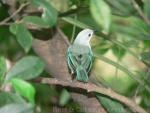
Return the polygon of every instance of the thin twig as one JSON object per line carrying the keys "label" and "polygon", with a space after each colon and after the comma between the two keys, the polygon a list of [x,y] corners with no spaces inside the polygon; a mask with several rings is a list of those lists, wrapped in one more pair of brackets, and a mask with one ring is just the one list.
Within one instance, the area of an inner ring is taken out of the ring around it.
{"label": "thin twig", "polygon": [[150,26],[150,20],[148,18],[143,12],[139,6],[136,2],[135,0],[131,0],[131,1],[133,4],[133,6],[135,9],[139,14],[144,21]]}
{"label": "thin twig", "polygon": [[9,26],[13,23],[11,22],[6,22],[8,23],[6,23],[1,24],[0,22],[0,26],[3,26],[1,25],[5,26]]}
{"label": "thin twig", "polygon": [[74,9],[69,10],[65,12],[59,14],[58,16],[60,17],[64,17],[78,13],[81,13],[86,11],[87,9],[88,11],[88,6],[86,6],[82,7],[84,6],[80,7],[82,6],[78,7]]}
{"label": "thin twig", "polygon": [[[70,42],[73,43],[75,36],[76,29],[76,25],[74,23],[73,28],[71,40]],[[77,14],[75,14],[74,17],[75,20],[77,20]]]}
{"label": "thin twig", "polygon": [[119,101],[127,106],[134,112],[142,113],[146,113],[146,111],[135,103],[126,97],[118,94],[109,88],[105,88],[101,86],[101,87],[91,83],[86,83],[86,84],[81,82],[75,81],[73,82],[60,80],[53,78],[38,78],[37,81],[35,80],[36,82],[40,83],[39,82],[44,84],[55,85],[60,85],[66,87],[79,88],[83,90],[85,90],[89,93],[92,92],[96,92],[110,97],[111,98],[115,99]]}
{"label": "thin twig", "polygon": [[[136,98],[140,90],[141,86],[141,85],[140,83],[137,87],[136,92],[135,90],[134,98]],[[148,79],[150,71],[150,69],[149,69],[144,77],[143,82],[144,84],[142,85],[146,85],[145,84],[146,79]]]}
{"label": "thin twig", "polygon": [[28,3],[24,3],[26,4],[23,4],[11,15],[7,18],[0,22],[0,26],[3,25],[7,25],[8,20],[9,21],[15,16],[25,7],[30,4]]}

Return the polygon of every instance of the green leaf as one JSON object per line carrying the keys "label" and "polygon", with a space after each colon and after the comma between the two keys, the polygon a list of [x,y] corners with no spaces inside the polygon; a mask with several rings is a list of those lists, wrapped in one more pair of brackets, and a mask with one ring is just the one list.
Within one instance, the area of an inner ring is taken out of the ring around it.
{"label": "green leaf", "polygon": [[112,47],[112,51],[114,55],[119,59],[117,60],[121,60],[122,59],[126,52],[123,48],[119,47],[120,46],[113,45]]}
{"label": "green leaf", "polygon": [[94,19],[102,28],[104,32],[108,33],[110,28],[111,20],[111,11],[109,6],[102,0],[90,0],[90,10],[92,15]]}
{"label": "green leaf", "polygon": [[27,99],[30,103],[34,105],[35,101],[34,99],[35,97],[35,88],[29,83],[25,81],[20,79],[15,78],[11,80],[12,85],[16,92],[22,96],[24,96],[26,99],[27,97]]}
{"label": "green leaf", "polygon": [[105,48],[97,47],[93,49],[95,50],[94,51],[95,53],[103,55],[104,54],[109,50],[109,48]]}
{"label": "green leaf", "polygon": [[6,63],[6,59],[5,58],[0,56],[0,86],[4,80],[4,77],[6,73],[7,69]]}
{"label": "green leaf", "polygon": [[[71,8],[72,10],[72,5],[74,7],[70,0],[57,0],[59,1],[55,0],[49,0],[53,7],[60,13],[66,12],[67,11]],[[80,3],[82,4],[81,1]],[[71,6],[71,7],[70,8],[70,6]]]}
{"label": "green leaf", "polygon": [[112,12],[112,14],[120,16],[128,16],[133,15],[133,13],[135,10],[132,4],[132,1],[128,0],[116,0],[112,2],[112,0],[104,0],[110,5]]}
{"label": "green leaf", "polygon": [[78,27],[83,28],[81,29],[87,28],[91,28],[91,27],[75,19],[68,17],[64,17],[61,19],[69,23],[77,26]]}
{"label": "green leaf", "polygon": [[146,41],[143,41],[145,49],[146,48],[148,48],[150,44],[150,40],[145,40]]}
{"label": "green leaf", "polygon": [[144,3],[144,12],[147,17],[150,18],[150,7],[149,9],[150,5],[150,0],[145,0]]}
{"label": "green leaf", "polygon": [[4,106],[8,104],[16,103],[17,104],[25,104],[25,101],[18,95],[11,93],[5,92],[1,92],[0,95],[0,109],[3,105]]}
{"label": "green leaf", "polygon": [[141,52],[140,59],[140,60],[149,62],[150,64],[150,52],[143,52],[142,54]]}
{"label": "green leaf", "polygon": [[127,18],[117,17],[114,16],[113,20],[115,21],[112,24],[111,30],[113,30],[110,32],[118,32],[116,33],[122,36],[122,38],[126,39],[130,38],[131,39],[141,40],[139,41],[144,40],[150,40],[150,34],[149,30],[150,28],[145,22],[140,19],[136,17],[131,17]]}
{"label": "green leaf", "polygon": [[58,14],[55,8],[52,8],[54,7],[50,4],[51,3],[45,0],[31,0],[31,3],[35,6],[39,8],[42,8],[43,9],[42,18],[47,24],[51,27],[55,25],[57,21],[57,18]]}
{"label": "green leaf", "polygon": [[1,108],[0,109],[0,113],[33,113],[33,107],[29,104],[9,104],[5,106]]}
{"label": "green leaf", "polygon": [[59,104],[62,106],[66,105],[70,98],[70,96],[69,92],[65,89],[63,89],[60,96]]}
{"label": "green leaf", "polygon": [[96,95],[101,104],[104,106],[108,113],[125,113],[125,111],[123,105],[118,102],[117,101],[107,97],[103,96],[102,95],[97,93]]}
{"label": "green leaf", "polygon": [[37,16],[25,16],[23,19],[23,21],[27,24],[31,24],[36,25],[40,27],[47,28],[49,27],[47,23],[44,21],[43,20],[43,19]]}
{"label": "green leaf", "polygon": [[44,68],[44,62],[39,58],[35,56],[27,56],[25,57],[24,57],[17,62],[8,73],[6,76],[6,81],[8,81],[12,79],[13,78],[20,78],[26,80],[32,79],[40,75]]}
{"label": "green leaf", "polygon": [[32,42],[33,38],[31,34],[28,30],[23,24],[19,23],[20,24],[14,23],[11,25],[10,26],[10,31],[15,35],[16,35],[17,40],[22,47],[24,48],[25,52],[28,52],[32,45]]}
{"label": "green leaf", "polygon": [[11,24],[9,29],[11,30],[9,31],[15,35],[17,34],[18,30],[18,24],[17,23],[13,23],[14,24]]}

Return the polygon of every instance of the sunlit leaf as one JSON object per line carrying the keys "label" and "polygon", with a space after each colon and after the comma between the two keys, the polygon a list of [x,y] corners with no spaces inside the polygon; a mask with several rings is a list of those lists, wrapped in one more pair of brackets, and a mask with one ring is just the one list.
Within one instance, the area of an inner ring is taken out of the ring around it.
{"label": "sunlit leaf", "polygon": [[28,57],[24,57],[17,62],[16,63],[8,73],[6,76],[6,79],[7,81],[13,78],[20,78],[26,80],[28,80],[36,77],[40,75],[40,74],[43,70],[44,69],[44,65],[43,61],[39,58],[34,56],[26,56]]}
{"label": "sunlit leaf", "polygon": [[15,36],[16,36],[17,40],[22,47],[23,47],[26,52],[28,52],[32,45],[32,42],[33,38],[31,34],[28,30],[24,25],[20,23],[21,24],[14,23],[12,25],[11,23],[10,30]]}
{"label": "sunlit leaf", "polygon": [[10,32],[14,34],[15,36],[17,34],[18,28],[18,24],[16,23],[14,23],[10,25]]}
{"label": "sunlit leaf", "polygon": [[68,100],[69,102],[70,96],[69,92],[65,89],[63,89],[60,96],[59,104],[62,106],[65,106],[63,105],[67,104]]}
{"label": "sunlit leaf", "polygon": [[33,107],[31,105],[27,104],[9,104],[5,106],[0,108],[0,113],[11,113],[9,112],[14,113],[33,113]]}
{"label": "sunlit leaf", "polygon": [[109,113],[125,113],[125,111],[123,105],[118,102],[117,101],[107,97],[101,95],[97,93],[96,95],[101,104],[102,104],[107,111]]}
{"label": "sunlit leaf", "polygon": [[92,15],[94,19],[102,28],[104,32],[108,33],[110,28],[111,20],[111,11],[109,6],[102,0],[90,0],[90,10]]}
{"label": "sunlit leaf", "polygon": [[6,59],[5,58],[0,56],[0,86],[4,80],[4,75],[6,74],[7,68],[6,63]]}
{"label": "sunlit leaf", "polygon": [[[71,0],[49,0],[53,7],[55,7],[56,10],[60,12],[58,13],[62,13],[68,11],[68,8],[69,10],[70,6],[73,6],[71,4]],[[78,1],[77,0],[77,2],[78,2]]]}
{"label": "sunlit leaf", "polygon": [[28,98],[27,99],[30,103],[34,104],[35,102],[34,97],[35,99],[35,90],[33,86],[29,83],[25,81],[20,79],[15,78],[11,80],[12,85],[17,93],[20,94],[20,95],[26,97],[24,98]]}
{"label": "sunlit leaf", "polygon": [[30,0],[33,5],[35,6],[43,9],[42,18],[45,22],[46,23],[50,26],[50,27],[55,25],[57,21],[57,18],[58,14],[55,8],[52,8],[54,7],[50,4],[51,3],[45,0]]}

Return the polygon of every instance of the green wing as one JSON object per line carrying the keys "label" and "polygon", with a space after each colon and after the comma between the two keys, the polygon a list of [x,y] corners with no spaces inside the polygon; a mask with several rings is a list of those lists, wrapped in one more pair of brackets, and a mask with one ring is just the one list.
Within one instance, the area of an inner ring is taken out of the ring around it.
{"label": "green wing", "polygon": [[68,51],[67,54],[67,62],[68,66],[71,71],[71,74],[74,74],[75,72],[75,70],[78,65],[76,61],[74,60],[76,60],[75,57],[75,55],[74,57],[70,51]]}
{"label": "green wing", "polygon": [[89,73],[91,69],[93,61],[93,54],[91,52],[87,54],[84,54],[82,60],[83,58],[82,62],[82,66],[86,69],[87,73]]}
{"label": "green wing", "polygon": [[85,48],[90,50],[86,51],[88,50],[83,51],[82,49],[82,52],[80,48],[79,51],[77,47],[77,49],[74,49],[72,46],[68,48],[67,55],[67,60],[68,66],[70,69],[72,74],[75,74],[77,79],[78,80],[82,81],[87,82],[88,78],[88,73],[90,72],[92,65],[92,60],[93,62],[92,55],[93,57],[92,53],[89,48]]}

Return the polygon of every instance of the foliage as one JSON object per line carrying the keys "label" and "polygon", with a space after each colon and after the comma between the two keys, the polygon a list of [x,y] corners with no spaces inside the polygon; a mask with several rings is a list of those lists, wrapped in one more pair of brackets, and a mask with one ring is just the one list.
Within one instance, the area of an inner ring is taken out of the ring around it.
{"label": "foliage", "polygon": [[20,78],[26,80],[28,80],[36,77],[40,75],[39,74],[43,71],[44,65],[43,61],[39,58],[34,56],[29,56],[25,57],[21,59],[15,64],[14,65],[6,75],[6,81],[9,81],[13,78]]}
{"label": "foliage", "polygon": [[123,107],[120,103],[115,101],[115,100],[108,98],[99,94],[97,94],[98,96],[97,97],[102,104],[107,110],[109,113],[125,113],[125,111]]}
{"label": "foliage", "polygon": [[[150,0],[73,0],[11,0],[15,2],[8,3],[8,0],[6,2],[0,1],[0,113],[9,113],[10,111],[13,113],[33,113],[34,110],[39,113],[43,111],[38,111],[38,108],[44,109],[44,113],[52,111],[52,107],[48,107],[54,105],[56,100],[60,107],[74,108],[78,104],[71,101],[69,91],[63,89],[61,93],[54,87],[50,88],[41,84],[33,84],[31,80],[46,73],[44,69],[44,61],[35,54],[32,48],[35,37],[34,34],[38,34],[39,32],[33,33],[34,29],[43,30],[52,29],[57,26],[67,35],[69,40],[72,41],[71,37],[74,39],[76,35],[81,29],[88,28],[98,30],[91,42],[93,52],[97,62],[102,61],[112,66],[111,68],[116,69],[115,74],[120,77],[113,76],[112,71],[107,77],[106,73],[102,73],[103,69],[110,69],[100,64],[94,67],[95,73],[99,73],[103,74],[98,76],[98,80],[103,76],[104,81],[95,81],[104,84],[108,83],[110,87],[123,95],[129,96],[130,98],[134,97],[136,102],[139,98],[141,99],[137,103],[143,107],[146,111],[150,112],[149,106],[150,104],[150,99],[149,95],[150,91],[150,73],[149,69],[150,65],[150,9],[149,10]],[[113,106],[121,110],[122,113],[126,112],[126,110],[123,104],[115,100],[99,95],[98,98],[102,104],[109,113],[116,113],[119,111],[111,111]],[[132,69],[132,58],[136,60],[133,64],[139,67],[133,70]],[[11,7],[16,7],[15,12]],[[49,94],[43,94],[45,90]],[[124,73],[119,74],[118,70]],[[99,66],[104,67],[102,70]],[[129,55],[128,59],[125,58]],[[41,97],[38,95],[41,94]]]}

